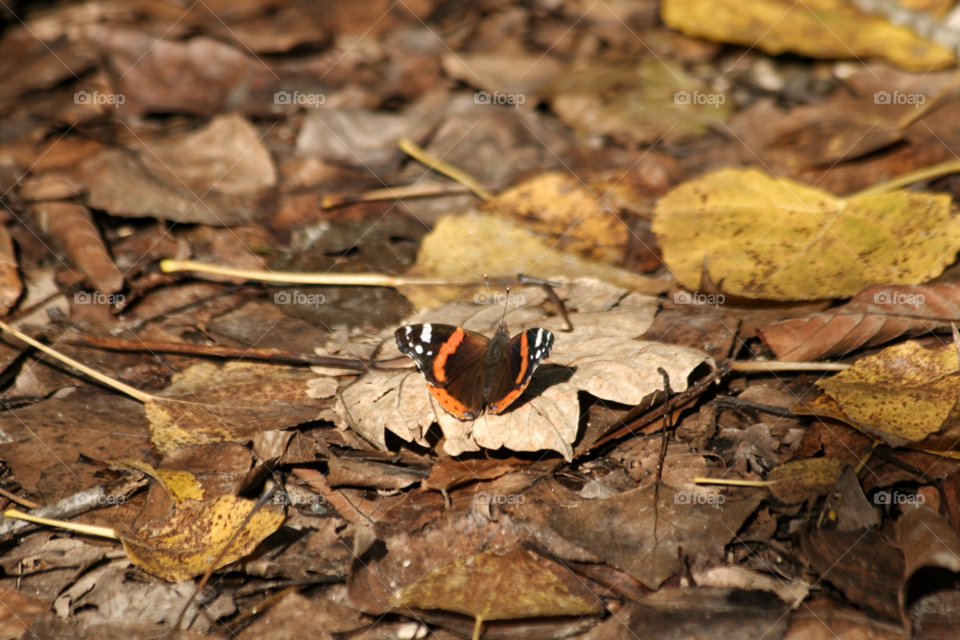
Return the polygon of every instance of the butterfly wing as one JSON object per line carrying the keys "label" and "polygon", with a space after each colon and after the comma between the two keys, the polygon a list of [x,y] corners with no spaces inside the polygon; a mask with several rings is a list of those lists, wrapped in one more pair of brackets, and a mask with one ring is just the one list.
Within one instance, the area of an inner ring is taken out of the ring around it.
{"label": "butterfly wing", "polygon": [[507,351],[507,355],[502,365],[504,369],[498,378],[499,382],[487,399],[488,411],[497,415],[503,411],[521,395],[528,385],[534,372],[541,362],[549,356],[554,343],[554,337],[551,332],[539,327],[522,332],[511,339]]}
{"label": "butterfly wing", "polygon": [[484,403],[482,382],[485,369],[485,357],[489,341],[485,336],[451,325],[423,324],[402,327],[395,332],[398,347],[400,351],[414,360],[427,382],[429,391],[444,409],[460,419],[475,418],[483,408]]}

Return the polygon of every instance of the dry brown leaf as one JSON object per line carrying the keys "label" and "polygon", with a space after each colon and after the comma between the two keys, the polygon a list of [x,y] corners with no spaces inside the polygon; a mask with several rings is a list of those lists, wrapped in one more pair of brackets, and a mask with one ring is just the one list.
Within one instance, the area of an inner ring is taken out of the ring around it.
{"label": "dry brown leaf", "polygon": [[875,285],[864,288],[845,305],[801,318],[795,318],[768,325],[758,329],[758,335],[782,361],[809,361],[837,355],[845,355],[857,349],[872,347],[897,338],[910,337],[948,328],[950,321],[960,319],[960,288],[954,284],[930,285]]}
{"label": "dry brown leaf", "polygon": [[[675,389],[685,389],[688,375],[700,364],[713,362],[707,355],[692,349],[636,340],[651,324],[655,300],[626,292],[595,281],[583,281],[561,288],[557,293],[574,308],[599,310],[569,314],[575,331],[567,333],[560,318],[544,318],[536,304],[543,298],[535,290],[522,306],[508,311],[505,319],[511,333],[535,326],[553,331],[556,341],[550,359],[538,371],[526,395],[508,411],[499,415],[482,415],[474,421],[460,421],[439,408],[429,393],[422,375],[412,370],[373,370],[345,389],[335,405],[342,426],[351,426],[377,447],[385,449],[384,431],[389,430],[405,440],[426,444],[424,436],[431,423],[438,422],[445,436],[444,450],[451,455],[483,448],[521,451],[556,450],[570,460],[579,424],[578,392],[585,391],[605,400],[634,405],[662,387],[662,377],[656,371],[659,366],[667,371]],[[442,308],[417,315],[410,323],[451,324],[482,332],[495,327],[503,310],[491,305],[480,306],[454,302]],[[388,358],[398,351],[387,333],[381,357]]]}
{"label": "dry brown leaf", "polygon": [[168,517],[150,522],[133,534],[121,534],[121,541],[131,561],[148,572],[171,582],[178,582],[205,573],[229,543],[229,549],[214,569],[223,567],[248,554],[264,539],[278,529],[284,521],[284,514],[262,509],[253,516],[234,541],[230,544],[232,538],[257,503],[226,494],[211,502],[203,503],[191,500],[183,503]]}
{"label": "dry brown leaf", "polygon": [[719,556],[724,546],[761,502],[762,494],[758,492],[746,497],[725,496],[722,505],[716,499],[710,504],[696,504],[689,492],[664,482],[659,486],[658,509],[654,511],[654,486],[650,485],[610,497],[586,502],[576,508],[564,506],[553,509],[549,524],[567,540],[594,553],[605,561],[637,578],[652,590],[658,588],[662,582],[682,568],[676,547],[682,546],[684,557],[697,557],[703,554]]}
{"label": "dry brown leaf", "polygon": [[[42,231],[53,238],[56,244],[69,258],[83,276],[87,284],[101,294],[106,296],[120,291],[124,285],[124,277],[115,264],[89,211],[83,206],[67,202],[47,202],[33,205],[30,210],[33,217]],[[89,296],[79,302],[86,303],[92,302]]]}
{"label": "dry brown leaf", "polygon": [[216,116],[205,126],[191,133],[153,141],[136,150],[108,149],[82,163],[80,169],[89,190],[88,201],[91,207],[105,210],[113,215],[131,217],[156,217],[176,222],[198,223],[213,226],[235,226],[262,216],[269,205],[278,177],[269,151],[260,139],[261,135],[251,123],[237,114]]}
{"label": "dry brown leaf", "polygon": [[0,317],[5,317],[9,311],[16,303],[23,291],[23,284],[18,272],[18,266],[12,240],[5,226],[0,225]]}
{"label": "dry brown leaf", "polygon": [[[955,586],[956,577],[960,570],[960,538],[939,514],[928,506],[922,504],[905,508],[906,512],[897,523],[897,531],[906,564],[903,581],[898,592],[901,618],[907,630],[917,631],[928,626],[935,628],[944,624],[955,625],[955,618],[953,614],[960,599],[960,593]],[[944,587],[930,590],[930,585],[942,581]]]}
{"label": "dry brown leaf", "polygon": [[204,490],[195,476],[188,471],[167,469],[155,469],[149,464],[140,460],[126,459],[116,459],[109,461],[112,466],[128,469],[135,469],[151,477],[161,485],[175,506],[188,499],[197,500],[203,500]]}
{"label": "dry brown leaf", "polygon": [[320,410],[320,403],[306,395],[306,385],[315,375],[300,368],[260,363],[231,363],[222,367],[205,362],[192,366],[173,377],[168,388],[144,405],[151,427],[151,440],[161,454],[177,448],[214,442],[245,442],[261,431],[293,426],[315,419]]}

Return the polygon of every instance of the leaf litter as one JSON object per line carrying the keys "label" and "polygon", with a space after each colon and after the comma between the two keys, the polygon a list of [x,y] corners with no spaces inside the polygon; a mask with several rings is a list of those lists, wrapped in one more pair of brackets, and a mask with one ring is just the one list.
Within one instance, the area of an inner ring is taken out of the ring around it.
{"label": "leaf litter", "polygon": [[[754,0],[736,5],[678,0],[560,4],[335,3],[322,7],[271,0],[230,4],[22,7],[0,36],[0,307],[11,330],[0,352],[0,480],[3,637],[304,637],[730,637],[899,637],[935,629],[952,605],[957,497],[956,351],[943,334],[956,319],[955,102],[955,21],[945,0],[901,4]],[[441,410],[391,338],[398,326],[434,321],[490,335],[503,316],[511,334],[536,326],[551,331],[557,343],[522,396],[504,413],[461,422]],[[946,588],[928,594],[918,587],[938,571]],[[167,261],[194,261],[173,272]]]}

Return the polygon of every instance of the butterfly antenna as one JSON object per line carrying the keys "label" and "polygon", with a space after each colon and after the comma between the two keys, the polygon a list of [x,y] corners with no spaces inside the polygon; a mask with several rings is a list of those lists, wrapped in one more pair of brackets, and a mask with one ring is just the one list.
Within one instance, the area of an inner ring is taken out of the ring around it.
{"label": "butterfly antenna", "polygon": [[507,300],[509,299],[509,286],[506,290],[505,300],[503,313],[500,324],[500,327],[504,329],[506,328],[505,319],[508,304]]}

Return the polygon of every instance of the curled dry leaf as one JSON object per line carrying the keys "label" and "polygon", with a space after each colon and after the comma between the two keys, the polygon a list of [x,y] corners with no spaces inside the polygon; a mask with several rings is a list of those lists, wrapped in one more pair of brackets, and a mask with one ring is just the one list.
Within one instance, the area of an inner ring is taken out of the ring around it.
{"label": "curled dry leaf", "polygon": [[[431,423],[438,422],[445,436],[444,450],[452,456],[482,447],[492,449],[503,447],[516,451],[554,450],[572,460],[572,443],[576,438],[580,414],[577,393],[582,391],[612,402],[634,405],[663,387],[658,367],[667,370],[675,390],[685,390],[688,376],[701,363],[714,363],[707,355],[693,349],[636,340],[651,324],[656,303],[653,299],[612,288],[596,281],[582,281],[557,292],[576,308],[605,310],[569,314],[575,331],[564,333],[564,323],[558,318],[542,318],[542,312],[533,305],[543,299],[534,291],[524,305],[507,313],[506,322],[511,333],[536,326],[553,331],[556,340],[551,357],[537,372],[527,392],[506,412],[497,416],[485,414],[472,421],[459,421],[436,405],[421,374],[413,370],[373,370],[344,390],[335,407],[342,426],[351,426],[380,449],[385,449],[384,431],[388,429],[405,440],[426,444],[424,436]],[[497,323],[502,309],[454,303],[437,310],[418,314],[410,323],[454,324],[475,331],[490,331]],[[384,359],[397,351],[391,340],[385,337]]]}
{"label": "curled dry leaf", "polygon": [[23,283],[18,272],[18,266],[12,240],[5,226],[0,225],[0,317],[5,317],[9,311],[16,303],[23,291]]}
{"label": "curled dry leaf", "polygon": [[665,262],[684,286],[697,290],[706,274],[725,293],[754,298],[777,300],[805,300],[853,296],[866,285],[888,283],[917,284],[940,274],[953,260],[960,245],[960,226],[951,210],[951,196],[901,190],[883,194],[842,199],[808,185],[785,178],[772,177],[757,169],[724,169],[684,183],[663,197],[657,205],[653,228],[658,237]]}
{"label": "curled dry leaf", "polygon": [[53,238],[56,245],[66,254],[82,275],[89,286],[106,295],[115,293],[123,288],[124,277],[114,263],[88,209],[80,205],[67,202],[45,202],[31,206],[32,216],[41,230]]}
{"label": "curled dry leaf", "polygon": [[937,43],[924,40],[907,27],[895,25],[881,17],[864,14],[851,4],[829,0],[807,0],[800,5],[788,0],[754,0],[744,3],[734,0],[667,0],[662,3],[661,14],[665,24],[689,36],[720,42],[740,44],[773,54],[793,52],[803,55],[833,59],[884,57],[903,68],[925,72],[950,65],[956,57]]}
{"label": "curled dry leaf", "polygon": [[810,458],[802,460],[796,460],[774,468],[768,475],[768,480],[773,482],[769,488],[775,498],[785,504],[797,504],[810,498],[826,494],[835,487],[848,463],[840,460],[825,458]]}
{"label": "curled dry leaf", "polygon": [[264,539],[278,529],[284,521],[284,514],[266,509],[258,510],[231,544],[231,539],[254,508],[256,502],[225,494],[213,501],[206,503],[189,500],[183,503],[168,517],[150,522],[133,534],[121,533],[120,538],[131,561],[148,572],[171,582],[178,582],[205,573],[229,543],[229,548],[215,568],[223,567],[248,554]]}
{"label": "curled dry leaf", "polygon": [[161,485],[175,506],[188,499],[197,500],[202,500],[204,496],[203,487],[194,475],[188,471],[167,469],[155,469],[147,463],[140,460],[126,459],[115,459],[110,461],[111,466],[126,469],[135,469],[151,477]]}
{"label": "curled dry leaf", "polygon": [[[955,613],[960,597],[960,592],[956,588],[956,578],[960,571],[960,538],[936,511],[922,504],[915,507],[910,507],[897,523],[897,531],[905,561],[904,579],[898,591],[901,618],[907,630],[918,632],[927,627],[954,628],[956,623]],[[937,590],[934,585],[944,585]]]}
{"label": "curled dry leaf", "polygon": [[305,395],[306,385],[315,375],[300,368],[258,363],[231,363],[222,367],[211,363],[199,363],[174,376],[169,387],[144,405],[150,424],[152,441],[161,454],[183,447],[216,442],[245,442],[261,431],[294,426],[315,419],[320,410],[320,402]]}
{"label": "curled dry leaf", "polygon": [[951,320],[960,319],[960,287],[954,284],[913,285],[875,285],[864,288],[845,305],[801,318],[794,318],[770,324],[758,329],[758,335],[781,361],[806,361],[846,354],[857,349],[872,347],[899,338],[906,338],[948,328]]}
{"label": "curled dry leaf", "polygon": [[914,342],[906,342],[885,349],[876,355],[859,360],[849,369],[817,383],[843,413],[843,420],[871,436],[879,438],[893,448],[919,442],[945,427],[960,394],[960,379],[956,349],[952,344],[934,349],[927,349]]}

